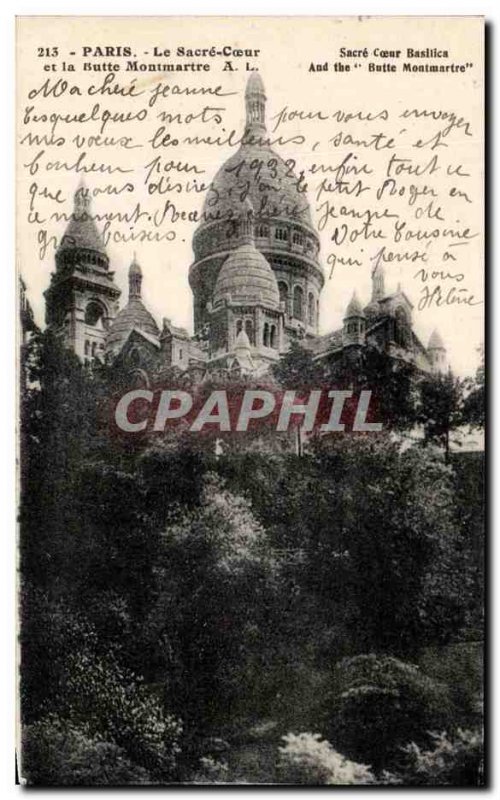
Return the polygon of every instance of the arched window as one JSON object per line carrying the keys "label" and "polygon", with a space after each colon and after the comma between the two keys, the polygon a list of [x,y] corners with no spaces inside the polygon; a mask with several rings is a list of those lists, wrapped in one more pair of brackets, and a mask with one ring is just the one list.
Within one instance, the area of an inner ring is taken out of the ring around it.
{"label": "arched window", "polygon": [[84,353],[86,356],[89,355],[90,349],[90,342],[87,340],[86,339],[84,346]]}
{"label": "arched window", "polygon": [[92,341],[91,352],[92,357],[94,357],[96,356],[97,344],[95,341],[93,343]]}
{"label": "arched window", "polygon": [[297,230],[293,232],[292,240],[293,244],[302,245],[303,245],[304,241],[304,237],[302,233],[301,232]]}
{"label": "arched window", "polygon": [[269,326],[267,322],[264,324],[263,335],[263,343],[265,347],[269,347],[270,345],[270,335]]}
{"label": "arched window", "polygon": [[240,319],[238,319],[236,323],[236,337],[242,331],[243,327],[243,321]]}
{"label": "arched window", "polygon": [[409,346],[410,342],[410,329],[408,315],[405,309],[401,305],[396,309],[395,316],[395,330],[394,339],[397,344],[403,347]]}
{"label": "arched window", "polygon": [[277,345],[277,332],[276,325],[272,325],[270,331],[270,347],[276,349]]}
{"label": "arched window", "polygon": [[285,308],[287,311],[288,301],[288,285],[283,281],[279,281],[278,286],[280,301],[285,303]]}
{"label": "arched window", "polygon": [[308,323],[310,326],[314,325],[315,319],[315,310],[314,295],[311,293],[309,293],[308,298]]}
{"label": "arched window", "polygon": [[288,229],[286,228],[280,227],[276,227],[275,230],[275,237],[277,240],[284,241],[288,241]]}
{"label": "arched window", "polygon": [[137,367],[140,365],[141,359],[140,353],[136,346],[130,352],[128,356],[128,360],[131,365],[135,367]]}
{"label": "arched window", "polygon": [[296,319],[303,320],[303,292],[301,286],[296,286],[294,290],[293,297],[293,315]]}
{"label": "arched window", "polygon": [[252,320],[248,319],[245,322],[245,331],[251,344],[255,343],[254,342],[253,325]]}
{"label": "arched window", "polygon": [[85,310],[85,314],[84,321],[86,325],[93,326],[104,326],[105,318],[105,311],[102,305],[95,301],[90,301],[87,305]]}
{"label": "arched window", "polygon": [[269,229],[267,225],[263,224],[260,224],[256,226],[255,234],[257,238],[267,238],[269,235]]}

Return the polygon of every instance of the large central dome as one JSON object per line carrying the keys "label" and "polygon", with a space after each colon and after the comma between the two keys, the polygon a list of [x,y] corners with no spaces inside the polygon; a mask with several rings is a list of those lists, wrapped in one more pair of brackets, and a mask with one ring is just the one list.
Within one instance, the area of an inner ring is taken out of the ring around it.
{"label": "large central dome", "polygon": [[289,165],[267,145],[259,143],[244,143],[223,165],[218,171],[212,183],[203,207],[203,221],[202,226],[213,221],[230,220],[234,218],[234,207],[248,197],[252,204],[256,217],[262,221],[267,218],[287,219],[313,228],[309,205],[306,194],[297,188],[298,182]]}
{"label": "large central dome", "polygon": [[[319,237],[313,225],[307,195],[294,171],[295,159],[285,160],[272,149],[265,122],[266,93],[259,73],[253,72],[248,81],[245,93],[246,123],[241,145],[224,163],[216,173],[204,202],[201,222],[193,237],[194,262],[191,266],[189,278],[194,297],[194,327],[197,332],[208,320],[208,306],[213,300],[218,274],[229,255],[241,245],[238,236],[238,223],[243,205],[248,202],[253,209],[255,249],[263,255],[276,280],[280,301],[285,304],[285,327],[293,336],[317,332],[319,294],[325,281],[319,261]],[[254,276],[249,272],[245,279],[248,292]]]}
{"label": "large central dome", "polygon": [[305,225],[313,229],[307,194],[299,188],[298,180],[292,168],[292,161],[287,162],[271,148],[265,124],[265,109],[266,97],[263,83],[259,73],[252,73],[248,81],[245,93],[246,113],[246,126],[241,146],[219,169],[212,183],[204,203],[200,229],[214,222],[227,221],[235,217],[234,207],[249,198],[257,219],[285,219]]}

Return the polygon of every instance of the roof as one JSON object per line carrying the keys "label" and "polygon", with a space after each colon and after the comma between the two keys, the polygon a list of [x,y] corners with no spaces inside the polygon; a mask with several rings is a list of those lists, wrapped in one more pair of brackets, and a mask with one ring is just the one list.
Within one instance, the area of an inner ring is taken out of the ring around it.
{"label": "roof", "polygon": [[252,243],[247,243],[240,246],[229,255],[222,266],[216,281],[213,297],[213,305],[216,306],[223,303],[225,299],[241,304],[260,303],[278,310],[280,304],[279,291],[275,275],[268,262]]}
{"label": "roof", "polygon": [[127,304],[118,314],[111,325],[107,335],[106,344],[107,349],[118,350],[122,347],[130,332],[134,329],[141,331],[153,338],[158,339],[159,335],[159,329],[153,317],[138,297],[131,297]]}
{"label": "roof", "polygon": [[270,147],[270,141],[266,132],[264,119],[255,127],[248,117],[249,111],[257,94],[264,103],[266,98],[263,81],[258,72],[253,72],[248,80],[245,92],[245,99],[247,107],[247,121],[246,132],[240,147],[219,169],[213,180],[204,202],[201,228],[206,224],[218,219],[229,220],[233,218],[235,204],[245,194],[252,203],[257,220],[271,217],[289,219],[297,223],[302,222],[314,230],[308,201],[305,193],[298,188],[299,183],[290,166]]}
{"label": "roof", "polygon": [[[278,217],[313,227],[309,204],[305,193],[298,190],[298,180],[280,156],[266,143],[244,144],[220,167],[213,180],[203,206],[203,219],[210,222],[216,219],[228,220],[233,218],[235,201],[242,192],[248,189],[248,195],[255,211],[256,218]],[[255,162],[260,164],[258,180],[254,166]],[[202,221],[200,228],[207,223]]]}
{"label": "roof", "polygon": [[330,351],[336,350],[342,347],[343,343],[343,329],[338,329],[323,336],[319,336],[310,342],[306,340],[306,346],[317,356],[322,355]]}
{"label": "roof", "polygon": [[435,328],[430,337],[428,345],[428,349],[445,349],[445,346],[441,336]]}
{"label": "roof", "polygon": [[260,93],[265,95],[265,90],[263,81],[260,74],[257,72],[253,72],[248,79],[245,91],[245,97],[255,93]]}
{"label": "roof", "polygon": [[364,313],[359,299],[356,292],[354,292],[345,312],[344,318],[353,317],[363,317]]}
{"label": "roof", "polygon": [[133,259],[129,267],[129,277],[135,275],[141,275],[142,277],[142,270],[140,264],[138,263],[136,254],[134,251]]}
{"label": "roof", "polygon": [[84,183],[81,181],[74,195],[74,209],[65,232],[61,240],[58,248],[58,252],[76,248],[96,251],[104,255],[106,254],[104,242],[95,222],[91,214],[91,205],[90,196]]}

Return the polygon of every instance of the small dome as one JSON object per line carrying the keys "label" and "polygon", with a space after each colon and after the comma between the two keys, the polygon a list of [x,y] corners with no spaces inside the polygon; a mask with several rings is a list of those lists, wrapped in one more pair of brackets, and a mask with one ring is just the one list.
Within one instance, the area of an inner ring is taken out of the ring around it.
{"label": "small dome", "polygon": [[276,278],[272,269],[265,257],[251,243],[241,245],[229,255],[223,264],[216,281],[213,299],[214,306],[219,305],[227,298],[238,304],[257,303],[261,302],[268,307],[278,309],[280,303],[279,292]]}
{"label": "small dome", "polygon": [[441,336],[436,328],[432,333],[430,337],[428,345],[428,349],[445,349],[445,346]]}
{"label": "small dome", "polygon": [[356,292],[354,292],[352,297],[347,307],[344,318],[355,317],[365,317],[362,307]]}
{"label": "small dome", "polygon": [[106,343],[107,348],[115,351],[119,350],[132,330],[136,328],[153,337],[158,337],[160,332],[158,327],[152,315],[146,308],[140,298],[136,297],[132,297],[127,304],[118,314],[114,320],[108,332]]}

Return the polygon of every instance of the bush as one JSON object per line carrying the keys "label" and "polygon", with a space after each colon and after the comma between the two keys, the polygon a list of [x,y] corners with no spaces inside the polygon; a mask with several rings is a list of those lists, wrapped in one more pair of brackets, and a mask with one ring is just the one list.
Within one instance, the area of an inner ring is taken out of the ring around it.
{"label": "bush", "polygon": [[437,786],[479,786],[484,785],[483,752],[482,734],[468,730],[458,729],[452,738],[445,732],[438,734],[432,734],[434,741],[434,748],[430,750],[423,750],[413,742],[405,748],[408,759],[408,765],[404,777],[404,783],[412,785]]}
{"label": "bush", "polygon": [[174,717],[165,714],[157,697],[147,688],[142,679],[118,664],[110,654],[107,659],[97,657],[94,652],[82,650],[67,660],[67,669],[64,677],[65,715],[77,724],[85,722],[91,731],[113,741],[129,755],[160,780],[172,779],[176,768],[176,759],[179,752],[178,740],[181,732],[181,725]]}
{"label": "bush", "polygon": [[279,748],[278,773],[282,781],[287,784],[330,785],[369,785],[377,782],[369,767],[349,760],[335,750],[328,741],[322,740],[320,734],[302,733],[298,735],[290,733],[282,738],[286,744]]}
{"label": "bush", "polygon": [[121,747],[90,732],[85,726],[77,726],[53,716],[46,718],[26,727],[23,732],[22,763],[22,775],[29,785],[44,786],[114,786],[151,784],[152,779],[146,770],[130,761]]}
{"label": "bush", "polygon": [[200,769],[194,774],[189,782],[197,784],[215,784],[228,782],[229,770],[227,763],[224,761],[217,760],[210,756],[200,758]]}
{"label": "bush", "polygon": [[325,724],[325,732],[334,745],[351,758],[369,763],[377,770],[395,767],[401,755],[401,747],[413,740],[423,747],[430,742],[428,731],[444,729],[451,725],[453,717],[453,709],[448,688],[420,672],[418,667],[388,656],[378,656],[371,654],[344,659],[338,663],[334,672],[334,686],[328,704],[330,718]]}

